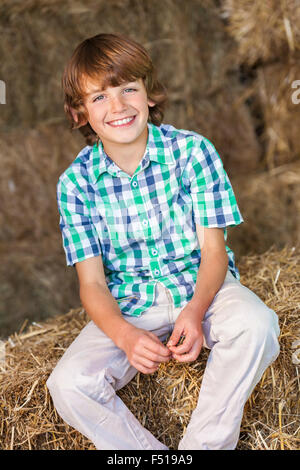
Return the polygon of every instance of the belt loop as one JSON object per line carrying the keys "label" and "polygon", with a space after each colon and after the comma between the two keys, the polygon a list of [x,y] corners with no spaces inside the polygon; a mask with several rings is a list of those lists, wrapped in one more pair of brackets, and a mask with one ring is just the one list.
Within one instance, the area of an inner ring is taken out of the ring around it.
{"label": "belt loop", "polygon": [[168,288],[165,287],[165,288],[167,292],[167,296],[170,302],[170,304],[174,305],[173,304],[173,299],[171,294]]}
{"label": "belt loop", "polygon": [[170,327],[169,334],[171,334],[173,330],[174,326],[174,314],[173,316],[174,310],[174,305],[173,298],[168,288],[165,287],[165,288],[167,292],[167,296],[169,300],[168,311],[169,325]]}

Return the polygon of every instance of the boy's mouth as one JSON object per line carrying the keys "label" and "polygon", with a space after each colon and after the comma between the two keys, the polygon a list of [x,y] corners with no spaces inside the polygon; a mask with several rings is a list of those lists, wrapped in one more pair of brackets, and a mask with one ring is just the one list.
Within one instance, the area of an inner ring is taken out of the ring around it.
{"label": "boy's mouth", "polygon": [[127,127],[131,125],[134,121],[136,116],[133,116],[119,120],[116,120],[108,122],[109,125],[113,127]]}

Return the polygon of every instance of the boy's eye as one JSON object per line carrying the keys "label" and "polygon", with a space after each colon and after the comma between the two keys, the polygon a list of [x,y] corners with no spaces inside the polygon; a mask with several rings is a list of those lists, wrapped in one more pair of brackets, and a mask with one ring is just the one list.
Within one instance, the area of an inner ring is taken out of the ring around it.
{"label": "boy's eye", "polygon": [[[101,101],[106,97],[103,95],[100,95],[96,96],[93,100],[93,102]],[[125,93],[129,93],[137,91],[137,89],[135,88],[126,88],[123,90]]]}
{"label": "boy's eye", "polygon": [[100,95],[96,97],[93,99],[93,102],[100,101],[105,97],[102,95]]}

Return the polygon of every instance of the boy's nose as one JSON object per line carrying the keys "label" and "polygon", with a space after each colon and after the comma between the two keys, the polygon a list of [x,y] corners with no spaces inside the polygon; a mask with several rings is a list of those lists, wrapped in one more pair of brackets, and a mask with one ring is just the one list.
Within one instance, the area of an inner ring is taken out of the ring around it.
{"label": "boy's nose", "polygon": [[121,97],[116,97],[111,100],[111,112],[115,113],[119,113],[125,110],[126,108],[126,106]]}

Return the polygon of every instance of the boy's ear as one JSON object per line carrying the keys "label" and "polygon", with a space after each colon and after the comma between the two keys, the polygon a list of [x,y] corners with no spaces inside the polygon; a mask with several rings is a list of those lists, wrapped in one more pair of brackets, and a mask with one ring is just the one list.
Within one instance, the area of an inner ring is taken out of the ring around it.
{"label": "boy's ear", "polygon": [[76,124],[80,124],[80,127],[87,124],[88,123],[87,119],[83,119],[81,118],[79,123],[79,118],[78,114],[81,114],[82,117],[82,113],[78,113],[74,108],[71,107],[69,108],[73,119],[76,123]]}
{"label": "boy's ear", "polygon": [[69,108],[70,112],[74,121],[75,121],[77,124],[79,120],[78,117],[77,113],[74,108],[70,107]]}
{"label": "boy's ear", "polygon": [[148,100],[148,105],[149,107],[153,107],[157,104],[155,102],[149,99]]}

